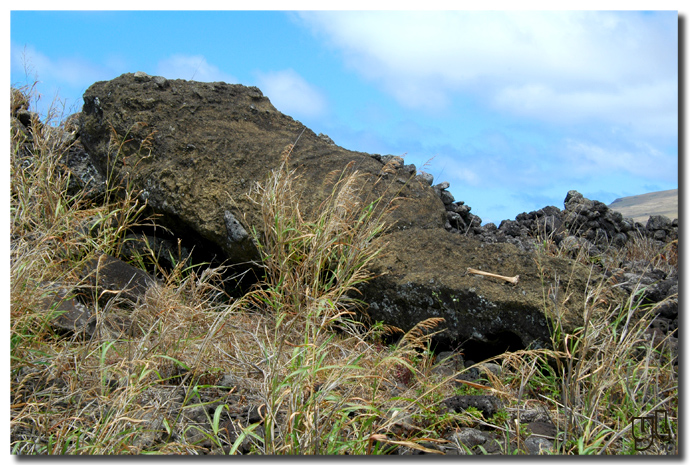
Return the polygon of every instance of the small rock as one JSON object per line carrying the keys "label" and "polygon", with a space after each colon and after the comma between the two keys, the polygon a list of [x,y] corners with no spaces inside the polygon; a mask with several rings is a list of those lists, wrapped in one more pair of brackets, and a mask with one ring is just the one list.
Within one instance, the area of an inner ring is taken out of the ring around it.
{"label": "small rock", "polygon": [[415,176],[417,171],[416,170],[416,166],[413,164],[405,164],[401,167],[401,171],[406,174],[410,176]]}
{"label": "small rock", "polygon": [[116,295],[130,302],[134,303],[143,298],[148,288],[156,284],[155,279],[146,272],[112,256],[104,254],[87,262],[81,269],[81,275],[92,287],[97,298],[107,300]]}
{"label": "small rock", "polygon": [[152,78],[152,80],[159,88],[163,89],[169,86],[169,83],[167,79],[161,76],[156,76]]}
{"label": "small rock", "polygon": [[[489,439],[487,434],[479,430],[472,428],[460,428],[458,432],[454,432],[445,438],[450,441],[450,444],[454,445],[455,453],[461,455],[466,455],[469,453],[473,453],[472,449],[478,446],[486,444]],[[456,455],[451,453],[450,455]]]}
{"label": "small rock", "polygon": [[451,205],[455,200],[453,195],[449,192],[443,189],[440,193],[440,198],[444,204],[445,205]]}
{"label": "small rock", "polygon": [[672,222],[668,217],[660,215],[654,215],[650,216],[646,225],[646,229],[650,231],[665,230],[669,230],[672,226]]}
{"label": "small rock", "polygon": [[479,410],[485,418],[491,417],[498,409],[502,407],[502,403],[496,397],[487,395],[463,395],[461,396],[453,396],[446,399],[442,402],[448,409],[459,413],[465,410],[469,407],[473,407]]}
{"label": "small rock", "polygon": [[134,73],[134,80],[140,82],[145,82],[150,80],[151,78],[149,75],[141,71],[138,71]]}
{"label": "small rock", "polygon": [[464,362],[462,354],[458,352],[439,352],[436,357],[436,364],[431,368],[431,373],[444,377],[448,377],[452,376],[459,371],[464,369]]}
{"label": "small rock", "polygon": [[553,453],[553,447],[554,445],[552,441],[548,439],[536,436],[530,436],[524,441],[524,445],[528,452],[532,455],[540,455],[549,454]]}
{"label": "small rock", "polygon": [[496,363],[492,363],[490,362],[488,363],[482,363],[478,365],[481,370],[489,371],[490,372],[497,377],[501,375],[502,371],[502,370],[501,366]]}
{"label": "small rock", "polygon": [[319,133],[317,137],[318,137],[325,142],[330,145],[336,145],[334,141],[327,135],[322,133]]}
{"label": "small rock", "polygon": [[227,231],[228,242],[231,243],[241,242],[247,239],[249,235],[246,230],[242,225],[235,217],[232,213],[226,210],[224,213],[224,218]]}
{"label": "small rock", "polygon": [[416,177],[422,182],[427,185],[431,186],[433,183],[434,178],[432,174],[423,171],[418,173]]}
{"label": "small rock", "polygon": [[56,316],[52,321],[54,328],[76,333],[84,333],[88,336],[92,335],[95,327],[95,322],[89,309],[75,298],[70,296],[70,292],[56,283],[50,282],[44,284],[47,294],[42,300],[43,307],[44,311],[54,311]]}

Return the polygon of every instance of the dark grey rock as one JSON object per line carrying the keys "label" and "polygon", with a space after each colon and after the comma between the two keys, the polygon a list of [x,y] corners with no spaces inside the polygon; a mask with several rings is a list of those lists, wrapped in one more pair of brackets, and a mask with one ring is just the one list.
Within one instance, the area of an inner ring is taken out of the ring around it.
{"label": "dark grey rock", "polygon": [[85,192],[87,196],[93,198],[102,197],[106,192],[106,184],[104,176],[98,170],[94,165],[90,156],[84,149],[79,140],[72,144],[63,156],[61,160],[71,173],[70,182],[68,193],[75,196],[79,191]]}
{"label": "dark grey rock", "polygon": [[98,257],[88,261],[82,267],[80,271],[82,276],[96,299],[106,301],[114,297],[118,297],[126,302],[134,304],[140,301],[144,296],[149,287],[153,286],[157,283],[154,278],[144,271],[114,257],[103,254]]}
{"label": "dark grey rock", "polygon": [[66,331],[70,333],[81,333],[91,337],[95,327],[95,320],[92,313],[87,306],[77,300],[74,290],[70,290],[63,287],[57,283],[49,282],[42,285],[46,296],[42,300],[43,311],[48,312],[53,312],[52,324],[55,329]]}
{"label": "dark grey rock", "polygon": [[646,225],[646,229],[650,231],[654,231],[663,230],[663,231],[668,230],[672,228],[672,223],[670,219],[665,216],[657,215],[655,216],[650,216]]}
{"label": "dark grey rock", "polygon": [[448,191],[444,190],[440,192],[440,198],[444,205],[448,205],[452,204],[455,201],[454,196]]}
{"label": "dark grey rock", "polygon": [[530,455],[551,455],[554,450],[554,444],[551,440],[541,437],[535,436],[531,436],[524,440],[524,445]]}
{"label": "dark grey rock", "polygon": [[501,408],[502,404],[500,400],[493,396],[483,395],[464,395],[462,396],[455,396],[445,399],[442,403],[448,410],[459,413],[465,410],[469,407],[473,407],[480,411],[485,418],[489,418],[495,414],[497,410]]}

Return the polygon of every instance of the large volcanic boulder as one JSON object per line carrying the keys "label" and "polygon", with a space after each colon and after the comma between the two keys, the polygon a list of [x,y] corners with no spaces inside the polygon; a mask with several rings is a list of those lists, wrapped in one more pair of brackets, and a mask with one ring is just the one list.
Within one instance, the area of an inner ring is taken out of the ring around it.
{"label": "large volcanic boulder", "polygon": [[[249,226],[259,226],[258,210],[247,195],[255,182],[264,180],[270,170],[280,166],[281,155],[288,145],[296,143],[290,157],[290,165],[306,173],[300,205],[307,211],[314,211],[332,188],[333,171],[343,169],[350,162],[371,179],[378,178],[383,165],[381,161],[367,154],[346,150],[315,134],[299,122],[277,111],[258,88],[220,82],[206,83],[150,77],[142,73],[123,75],[111,81],[94,83],[85,93],[81,122],[80,138],[99,170],[107,177],[112,173],[141,190],[141,196],[162,217],[161,222],[179,234],[213,244],[219,256],[236,262],[257,259],[257,252],[248,234]],[[445,217],[443,205],[431,189],[425,189],[419,181],[400,185],[399,197],[409,199],[393,215],[401,228],[411,223],[418,227],[442,227]],[[412,173],[400,169],[401,181],[406,182]]]}
{"label": "large volcanic boulder", "polygon": [[[389,218],[388,252],[374,264],[374,271],[382,274],[361,290],[372,317],[406,330],[428,317],[445,317],[448,330],[439,338],[448,342],[471,339],[482,341],[511,336],[524,345],[548,340],[548,324],[544,312],[558,309],[567,330],[579,325],[588,274],[572,262],[535,256],[508,244],[490,244],[444,230],[448,219],[446,203],[424,175],[417,175],[414,166],[400,163],[392,174],[382,171],[384,164],[396,158],[349,151],[334,144],[327,136],[317,135],[297,121],[277,111],[257,87],[173,80],[136,73],[92,85],[85,93],[79,135],[82,144],[105,179],[126,181],[135,187],[159,216],[159,221],[180,237],[211,250],[221,258],[234,263],[257,260],[257,251],[247,231],[260,227],[259,209],[247,196],[254,182],[265,180],[271,169],[279,167],[285,148],[297,141],[289,160],[301,175],[297,188],[306,215],[316,210],[333,186],[333,175],[351,162],[364,176],[376,196],[393,183],[395,188],[387,190],[400,199]],[[521,275],[517,286],[491,278],[464,274],[467,267],[508,275]],[[545,295],[552,288],[550,300]],[[385,176],[385,182],[374,182]]]}

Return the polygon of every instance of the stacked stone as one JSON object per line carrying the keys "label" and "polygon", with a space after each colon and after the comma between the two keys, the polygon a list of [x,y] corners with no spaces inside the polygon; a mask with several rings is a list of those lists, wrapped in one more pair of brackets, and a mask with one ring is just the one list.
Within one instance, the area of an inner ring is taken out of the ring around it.
{"label": "stacked stone", "polygon": [[[564,211],[552,205],[527,213],[521,213],[513,220],[503,220],[498,227],[491,222],[473,231],[476,238],[484,242],[503,242],[512,243],[522,250],[532,251],[536,244],[548,240],[559,246],[575,253],[584,247],[592,255],[600,254],[609,247],[622,247],[633,238],[650,238],[663,244],[671,242],[678,239],[678,219],[671,220],[664,216],[651,216],[646,224],[637,223],[630,218],[625,218],[618,212],[612,210],[602,202],[585,198],[581,193],[571,189],[564,200]],[[443,186],[448,183],[442,183],[437,186]]]}
{"label": "stacked stone", "polygon": [[464,201],[456,201],[453,195],[447,190],[451,185],[447,182],[442,182],[432,186],[436,194],[443,202],[446,213],[446,218],[445,229],[452,233],[460,233],[474,236],[482,232],[481,224],[482,222],[481,218],[471,213],[471,206],[465,205]]}

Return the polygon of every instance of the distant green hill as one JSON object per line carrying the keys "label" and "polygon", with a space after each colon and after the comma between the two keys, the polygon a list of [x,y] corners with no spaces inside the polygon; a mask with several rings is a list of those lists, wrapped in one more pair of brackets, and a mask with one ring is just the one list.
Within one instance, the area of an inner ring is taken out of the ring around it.
{"label": "distant green hill", "polygon": [[678,218],[678,189],[668,190],[621,198],[617,199],[608,206],[613,210],[619,212],[625,217],[629,217],[645,225],[650,215],[664,215],[671,219]]}

